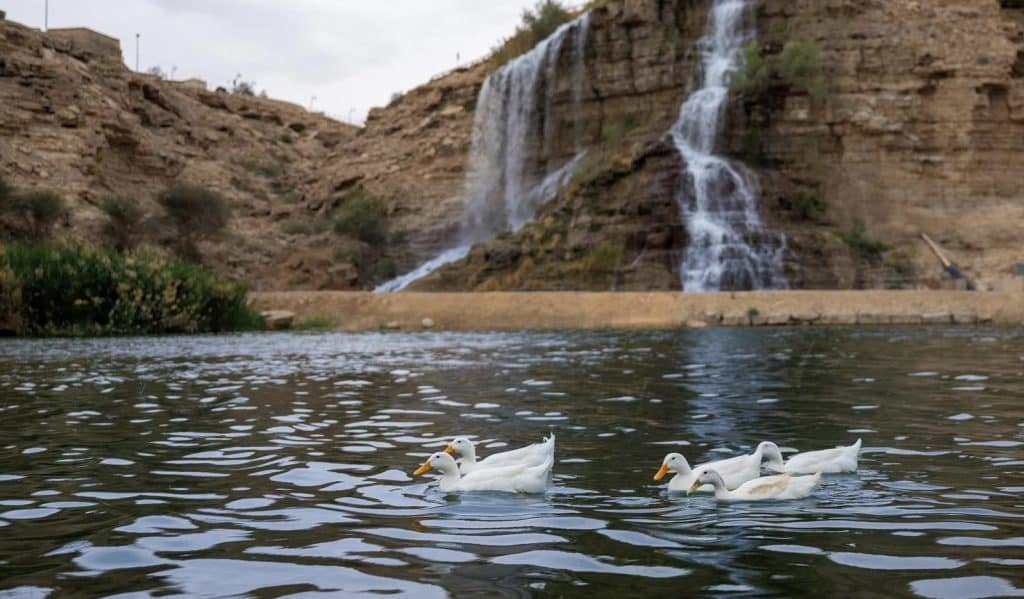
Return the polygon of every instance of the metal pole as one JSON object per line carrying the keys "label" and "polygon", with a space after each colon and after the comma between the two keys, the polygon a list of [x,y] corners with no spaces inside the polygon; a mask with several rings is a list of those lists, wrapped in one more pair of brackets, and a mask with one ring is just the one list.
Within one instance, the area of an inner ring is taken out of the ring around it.
{"label": "metal pole", "polygon": [[48,0],[45,0],[44,7],[44,32],[48,32]]}
{"label": "metal pole", "polygon": [[136,72],[139,72],[140,64],[140,35],[138,32],[136,35],[136,69],[135,67]]}

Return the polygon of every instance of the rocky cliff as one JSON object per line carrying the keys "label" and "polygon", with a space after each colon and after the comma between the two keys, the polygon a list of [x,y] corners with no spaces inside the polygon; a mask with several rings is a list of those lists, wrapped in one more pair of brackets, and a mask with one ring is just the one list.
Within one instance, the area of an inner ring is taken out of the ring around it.
{"label": "rocky cliff", "polygon": [[[736,94],[721,144],[727,153],[755,168],[762,186],[761,213],[772,228],[787,234],[786,273],[795,288],[937,287],[946,284],[938,263],[918,237],[924,231],[937,239],[981,287],[1008,275],[1024,254],[1021,230],[1024,199],[1019,183],[1024,163],[1024,4],[997,0],[885,1],[857,0],[757,1],[757,52],[770,62],[791,42],[807,43],[819,52],[826,93],[816,96],[773,75],[763,89]],[[468,258],[417,284],[419,289],[677,289],[676,267],[687,241],[675,201],[682,185],[679,160],[664,136],[686,95],[692,90],[694,43],[703,33],[709,1],[673,2],[610,1],[594,10],[587,67],[592,85],[582,117],[589,129],[591,154],[563,195],[542,210],[534,225],[475,248]],[[882,241],[892,249],[879,255],[847,241],[858,220],[864,224],[860,241]]]}
{"label": "rocky cliff", "polygon": [[[229,199],[233,215],[227,233],[202,248],[208,263],[259,288],[287,286],[296,275],[285,264],[297,254],[322,252],[319,239],[287,234],[285,225],[301,207],[316,182],[317,169],[334,150],[355,137],[359,130],[283,102],[210,90],[201,82],[170,82],[126,69],[118,41],[85,29],[51,30],[48,34],[0,19],[0,175],[18,187],[52,189],[64,194],[70,204],[69,214],[58,230],[59,236],[97,240],[103,219],[96,203],[107,194],[133,198],[156,215],[155,195],[175,180],[211,187]],[[148,245],[159,247],[170,230],[157,226]]]}
{"label": "rocky cliff", "polygon": [[[285,104],[216,92],[131,73],[110,53],[53,32],[49,35],[0,21],[0,167],[14,183],[67,189],[77,198],[69,230],[88,237],[98,221],[94,200],[104,193],[134,194],[146,202],[166,183],[188,177],[230,196],[237,214],[229,237],[206,248],[213,263],[262,288],[366,288],[393,271],[407,271],[449,246],[459,228],[477,96],[494,65],[484,61],[442,76],[373,111],[360,131]],[[786,233],[785,271],[793,288],[850,288],[940,286],[942,272],[917,235],[926,232],[943,244],[972,277],[985,281],[1006,275],[1024,255],[1020,226],[1024,203],[1019,181],[1024,169],[1024,3],[1014,0],[756,0],[753,12],[759,34],[751,51],[770,64],[794,41],[816,50],[825,93],[814,94],[773,73],[755,89],[734,90],[720,151],[756,170],[761,187],[760,211],[769,228]],[[606,290],[679,289],[678,264],[689,241],[678,203],[688,184],[679,155],[666,135],[696,82],[697,41],[704,33],[711,0],[608,0],[593,8],[583,62],[586,86],[578,98],[568,77],[549,88],[551,121],[561,124],[550,148],[563,161],[586,149],[566,187],[523,228],[476,245],[466,257],[415,284],[421,290],[573,289]],[[327,228],[330,213],[358,191],[382,199],[390,234],[369,260],[354,259]],[[893,249],[879,255],[843,239],[860,220],[864,239],[882,241]],[[569,69],[573,57],[568,48],[558,55],[559,69]]]}

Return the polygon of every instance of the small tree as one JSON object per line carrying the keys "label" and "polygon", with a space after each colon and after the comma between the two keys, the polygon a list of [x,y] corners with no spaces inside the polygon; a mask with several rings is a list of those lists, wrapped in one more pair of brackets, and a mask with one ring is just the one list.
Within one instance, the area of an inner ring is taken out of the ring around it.
{"label": "small tree", "polygon": [[347,195],[341,206],[334,212],[335,233],[350,236],[370,244],[382,243],[386,238],[386,226],[384,209],[380,199],[366,193],[364,189],[360,187]]}
{"label": "small tree", "polygon": [[172,186],[160,194],[157,199],[178,233],[176,244],[182,256],[194,260],[199,260],[200,256],[197,244],[201,240],[220,233],[226,226],[230,217],[230,210],[226,199],[216,192],[200,186],[179,183]]}
{"label": "small tree", "polygon": [[160,66],[153,66],[147,70],[147,73],[155,77],[160,80],[163,80],[167,78],[166,74]]}
{"label": "small tree", "polygon": [[132,250],[137,246],[142,236],[145,214],[141,207],[136,202],[123,197],[111,196],[103,199],[99,206],[106,216],[107,220],[103,227],[103,234],[107,239],[117,250],[122,252]]}
{"label": "small tree", "polygon": [[572,13],[556,0],[542,0],[536,4],[533,10],[525,9],[522,14],[522,24],[530,31],[535,42],[540,42],[549,36],[563,24],[572,20]]}
{"label": "small tree", "polygon": [[62,196],[52,191],[42,190],[30,190],[12,194],[8,191],[8,198],[3,203],[4,210],[21,218],[24,224],[26,233],[30,239],[38,241],[49,237],[56,222],[66,211],[66,203]]}
{"label": "small tree", "polygon": [[802,89],[815,98],[823,98],[827,96],[828,92],[827,84],[822,74],[821,53],[819,48],[814,42],[787,42],[779,56],[777,69],[780,77],[790,85]]}

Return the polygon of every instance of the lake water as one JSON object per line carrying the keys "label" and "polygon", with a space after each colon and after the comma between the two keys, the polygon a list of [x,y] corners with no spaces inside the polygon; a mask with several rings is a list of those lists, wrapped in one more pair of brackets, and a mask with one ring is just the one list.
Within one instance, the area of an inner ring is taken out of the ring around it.
{"label": "lake water", "polygon": [[[1024,594],[1024,330],[973,328],[730,329],[661,333],[268,335],[114,340],[1,341],[0,346],[0,597],[87,596],[303,596],[404,594],[416,597],[574,595],[597,597],[705,595],[991,597]],[[778,503],[719,504],[712,496],[670,496],[652,478],[666,452],[680,450],[693,462],[748,451],[762,439],[803,450],[849,443],[864,438],[859,474],[827,477],[809,499]],[[541,440],[551,430],[558,436],[554,484],[546,496],[483,494],[446,496],[410,472],[455,434],[476,435],[482,453]]]}

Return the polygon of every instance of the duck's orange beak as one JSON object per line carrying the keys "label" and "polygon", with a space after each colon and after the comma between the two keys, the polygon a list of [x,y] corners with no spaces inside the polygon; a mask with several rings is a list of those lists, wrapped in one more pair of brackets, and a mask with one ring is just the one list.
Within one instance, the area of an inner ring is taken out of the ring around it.
{"label": "duck's orange beak", "polygon": [[455,451],[454,447],[450,442],[445,449],[444,452],[450,455],[454,455]]}
{"label": "duck's orange beak", "polygon": [[418,476],[427,472],[431,470],[431,465],[429,459],[417,469],[414,471],[413,475]]}
{"label": "duck's orange beak", "polygon": [[665,477],[669,471],[668,465],[663,463],[660,468],[654,476],[654,481],[659,481]]}

